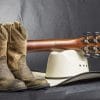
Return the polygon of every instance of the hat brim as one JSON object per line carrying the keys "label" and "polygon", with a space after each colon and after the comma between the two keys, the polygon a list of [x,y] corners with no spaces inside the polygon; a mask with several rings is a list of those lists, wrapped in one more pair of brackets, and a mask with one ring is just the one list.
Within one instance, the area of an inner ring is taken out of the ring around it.
{"label": "hat brim", "polygon": [[96,79],[100,78],[100,72],[85,72],[87,73],[82,73],[74,76],[72,77],[60,78],[62,79],[58,78],[50,78],[52,77],[48,78],[50,77],[46,77],[46,79],[50,85],[51,87],[56,86],[63,85],[67,85],[67,84],[76,82],[80,81],[89,80]]}

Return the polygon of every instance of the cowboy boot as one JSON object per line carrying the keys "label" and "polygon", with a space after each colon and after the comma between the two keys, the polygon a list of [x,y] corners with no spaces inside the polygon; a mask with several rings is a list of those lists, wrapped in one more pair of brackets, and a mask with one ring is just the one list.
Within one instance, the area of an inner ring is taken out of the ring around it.
{"label": "cowboy boot", "polygon": [[15,77],[25,82],[26,86],[29,88],[37,89],[44,88],[48,87],[49,85],[45,79],[35,79],[35,78],[32,73],[28,66],[27,67],[26,61],[26,57],[27,47],[26,49],[27,39],[26,32],[22,25],[20,23],[16,22],[11,25],[5,25],[5,28],[8,30],[9,34],[10,41],[8,43],[8,48],[7,55],[9,59],[8,60],[8,65]]}
{"label": "cowboy boot", "polygon": [[8,67],[7,62],[7,54],[6,56],[7,52],[7,48],[8,34],[5,28],[1,25],[0,26],[0,91],[10,91],[8,90],[12,91],[16,91],[20,90],[25,89],[27,88],[24,83],[25,82],[19,81],[21,80],[15,79],[15,78]]}

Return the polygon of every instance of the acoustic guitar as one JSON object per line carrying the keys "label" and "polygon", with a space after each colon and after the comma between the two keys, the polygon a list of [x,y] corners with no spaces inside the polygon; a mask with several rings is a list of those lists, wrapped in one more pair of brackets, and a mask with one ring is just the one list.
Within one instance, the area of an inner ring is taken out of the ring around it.
{"label": "acoustic guitar", "polygon": [[89,57],[90,56],[95,57],[99,57],[100,55],[100,32],[90,33],[92,32],[89,32],[85,33],[82,37],[78,38],[70,39],[51,39],[35,40],[28,40],[27,44],[27,48],[28,52],[39,51],[51,51],[55,49],[68,49],[79,50],[83,50],[85,55],[85,56]]}

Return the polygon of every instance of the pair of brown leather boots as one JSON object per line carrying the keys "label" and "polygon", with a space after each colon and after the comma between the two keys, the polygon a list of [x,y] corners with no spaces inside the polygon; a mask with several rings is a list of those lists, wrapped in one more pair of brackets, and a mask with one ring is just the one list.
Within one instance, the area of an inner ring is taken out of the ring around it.
{"label": "pair of brown leather boots", "polygon": [[26,63],[26,51],[27,53],[26,46],[27,40],[26,31],[22,25],[18,22],[15,22],[11,24],[0,24],[0,91],[4,91],[8,90],[15,91],[21,90],[29,88],[37,89],[41,88],[45,88],[49,86],[49,85],[45,79],[36,79],[33,75]]}

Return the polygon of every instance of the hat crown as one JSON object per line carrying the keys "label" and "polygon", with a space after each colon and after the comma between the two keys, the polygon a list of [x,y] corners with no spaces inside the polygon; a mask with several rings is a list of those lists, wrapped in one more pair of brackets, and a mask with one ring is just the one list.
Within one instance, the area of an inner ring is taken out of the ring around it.
{"label": "hat crown", "polygon": [[47,67],[46,72],[46,77],[55,78],[71,77],[77,75],[81,73],[88,72],[89,72],[88,63],[87,58],[82,55],[84,55],[82,51],[71,50],[67,50],[59,51],[55,50],[57,51],[52,51],[49,56],[48,59]]}

